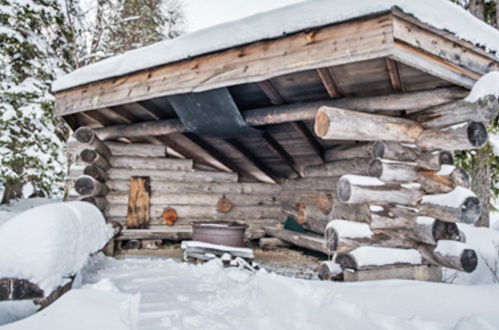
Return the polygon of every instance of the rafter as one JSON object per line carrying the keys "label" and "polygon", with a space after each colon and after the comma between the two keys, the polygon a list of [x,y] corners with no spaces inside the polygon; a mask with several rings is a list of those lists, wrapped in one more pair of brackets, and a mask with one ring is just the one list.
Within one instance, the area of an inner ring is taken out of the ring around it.
{"label": "rafter", "polygon": [[343,92],[341,89],[336,77],[332,68],[328,67],[324,68],[321,68],[316,70],[330,98],[338,98],[345,94]]}
{"label": "rafter", "polygon": [[391,58],[387,57],[388,58],[385,58],[386,65],[390,79],[391,84],[393,89],[399,91],[405,91],[405,90],[400,74],[397,63],[393,60]]}
{"label": "rafter", "polygon": [[282,146],[270,133],[264,131],[263,136],[262,136],[266,143],[268,147],[286,163],[298,176],[302,177],[301,171],[293,158]]}
{"label": "rafter", "polygon": [[320,143],[318,141],[313,134],[303,122],[299,121],[297,122],[292,122],[291,124],[294,129],[302,136],[311,147],[314,152],[317,156],[319,158],[320,158],[323,163],[325,162],[324,153],[324,149]]}

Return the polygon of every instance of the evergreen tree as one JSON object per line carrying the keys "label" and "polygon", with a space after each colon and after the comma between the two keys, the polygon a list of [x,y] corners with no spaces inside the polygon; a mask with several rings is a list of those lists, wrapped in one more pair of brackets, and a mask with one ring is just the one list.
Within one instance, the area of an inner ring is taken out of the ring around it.
{"label": "evergreen tree", "polygon": [[183,20],[183,16],[181,8],[181,3],[177,0],[122,0],[117,21],[112,30],[107,37],[107,47],[111,53],[118,54],[133,49],[149,45],[162,40],[176,37],[182,32]]}
{"label": "evergreen tree", "polygon": [[62,181],[64,158],[61,152],[65,133],[63,126],[53,115],[53,97],[50,93],[51,83],[61,65],[52,52],[52,46],[47,35],[51,30],[51,26],[61,19],[57,1],[29,0],[0,0],[0,76],[0,148],[0,186],[4,187],[2,202],[7,202],[13,198],[21,196],[23,185],[30,183],[34,192],[48,196],[58,193],[56,184]]}

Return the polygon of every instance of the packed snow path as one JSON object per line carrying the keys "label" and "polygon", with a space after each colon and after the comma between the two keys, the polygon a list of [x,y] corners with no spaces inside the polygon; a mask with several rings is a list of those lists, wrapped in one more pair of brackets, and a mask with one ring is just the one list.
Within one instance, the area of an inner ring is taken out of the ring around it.
{"label": "packed snow path", "polygon": [[224,269],[217,261],[197,266],[164,259],[128,258],[119,261],[98,255],[83,271],[83,283],[94,283],[107,278],[120,290],[127,293],[141,293],[139,329],[362,329],[499,329],[499,316],[496,311],[499,300],[499,285],[470,286],[404,281],[392,281],[356,283],[338,283],[300,280],[267,273],[263,271],[253,274],[235,269]]}

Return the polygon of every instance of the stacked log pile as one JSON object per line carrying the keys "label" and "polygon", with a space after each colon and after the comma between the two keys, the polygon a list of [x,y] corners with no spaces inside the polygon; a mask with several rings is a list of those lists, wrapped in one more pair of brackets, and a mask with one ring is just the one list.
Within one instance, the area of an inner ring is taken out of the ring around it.
{"label": "stacked log pile", "polygon": [[[367,143],[344,150],[332,150],[327,152],[328,164],[305,169],[307,175],[333,175],[337,194],[331,199],[357,209],[349,215],[335,212],[335,208],[321,219],[313,215],[304,218],[303,222],[327,223],[324,232],[325,245],[337,264],[341,266],[344,280],[377,279],[382,275],[388,277],[434,280],[439,277],[435,266],[470,272],[475,269],[478,261],[476,252],[466,246],[464,237],[457,227],[457,223],[473,224],[480,218],[480,201],[469,189],[470,179],[466,172],[452,165],[452,151],[481,148],[487,142],[487,132],[484,124],[497,116],[499,109],[497,98],[489,95],[473,101],[464,100],[430,108],[403,118],[369,114],[327,107],[320,108],[316,116],[315,131],[318,136],[324,139],[365,141]],[[337,278],[337,271],[328,272],[332,267],[320,267],[323,278]],[[364,159],[346,165],[344,158],[350,155]],[[367,162],[366,156],[373,158]]]}

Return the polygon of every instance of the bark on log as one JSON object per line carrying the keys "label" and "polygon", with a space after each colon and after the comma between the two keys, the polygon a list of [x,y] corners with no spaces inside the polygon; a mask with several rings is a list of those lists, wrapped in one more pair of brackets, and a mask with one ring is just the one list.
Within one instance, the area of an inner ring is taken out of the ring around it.
{"label": "bark on log", "polygon": [[325,161],[330,162],[340,160],[359,158],[382,158],[384,154],[385,150],[385,144],[381,142],[376,142],[372,143],[367,143],[357,144],[352,146],[337,148],[330,148],[325,151]]}
{"label": "bark on log", "polygon": [[116,168],[137,169],[146,170],[148,169],[153,170],[186,171],[191,171],[193,168],[193,161],[188,159],[162,158],[154,158],[134,157],[118,156],[114,156],[109,160],[111,167]]}
{"label": "bark on log", "polygon": [[451,165],[445,165],[442,170],[438,172],[430,171],[419,171],[417,180],[421,185],[422,189],[427,193],[432,194],[438,194],[451,192],[455,187],[460,186],[467,188],[469,188],[470,184],[470,179],[468,174],[463,169],[457,168]]}
{"label": "bark on log", "polygon": [[127,210],[127,220],[126,225],[128,229],[137,228],[146,228],[149,226],[150,218],[150,197],[151,193],[150,182],[150,178],[146,177],[132,177],[130,180],[130,188],[128,205]]}
{"label": "bark on log", "polygon": [[305,178],[289,179],[284,181],[281,185],[283,191],[288,190],[296,190],[294,191],[305,190],[326,191],[328,192],[336,190],[340,177],[313,177]]}
{"label": "bark on log", "polygon": [[472,224],[478,220],[480,216],[481,208],[479,199],[468,189],[461,187],[457,187],[452,191],[445,194],[425,195],[422,200],[419,209],[421,214],[436,218],[443,221],[454,222],[462,222]]}
{"label": "bark on log", "polygon": [[487,122],[495,118],[499,113],[499,104],[497,98],[493,95],[487,95],[474,102],[469,102],[465,100],[461,100],[433,107],[418,113],[414,118],[417,121],[421,123],[424,128],[439,128],[449,126],[463,122]]}
{"label": "bark on log", "polygon": [[416,142],[417,145],[422,148],[431,151],[440,149],[444,149],[452,151],[459,150],[477,149],[483,146],[486,142],[488,138],[488,134],[486,128],[482,123],[476,122],[468,122],[441,129],[429,129],[424,131],[418,138]]}
{"label": "bark on log", "polygon": [[82,198],[81,201],[89,202],[90,203],[94,205],[100,210],[103,212],[105,212],[108,210],[109,204],[106,198],[102,197],[85,197],[87,198]]}
{"label": "bark on log", "polygon": [[416,280],[421,281],[442,282],[442,272],[441,267],[430,265],[388,265],[390,266],[379,267],[372,269],[360,270],[354,272],[350,271],[343,271],[343,278],[344,282],[371,281],[388,280],[392,279],[403,280]]}
{"label": "bark on log", "polygon": [[466,246],[464,243],[453,241],[440,241],[435,249],[431,246],[420,246],[419,250],[425,259],[434,264],[445,267],[469,273],[474,271],[478,264],[478,257],[475,251]]}
{"label": "bark on log", "polygon": [[409,182],[413,181],[417,179],[416,163],[411,163],[388,160],[380,159],[375,159],[370,161],[368,175],[376,177],[385,182]]}
{"label": "bark on log", "polygon": [[264,237],[259,240],[259,248],[264,251],[268,251],[280,249],[285,248],[289,248],[289,244],[277,238],[265,237]]}
{"label": "bark on log", "polygon": [[75,139],[80,143],[85,146],[85,150],[86,149],[94,150],[107,159],[112,155],[109,149],[99,138],[93,129],[84,126],[77,129],[74,134]]}
{"label": "bark on log", "polygon": [[110,168],[110,164],[109,163],[104,156],[103,156],[95,150],[88,149],[84,149],[80,154],[81,160],[86,163],[89,164],[97,166],[104,170],[108,170]]}
{"label": "bark on log", "polygon": [[105,171],[100,167],[96,165],[89,165],[84,168],[83,173],[85,175],[91,176],[97,180],[102,182],[106,182],[109,178],[109,177],[106,171]]}
{"label": "bark on log", "polygon": [[365,158],[355,158],[353,159],[349,159],[330,162],[319,165],[311,165],[304,168],[303,173],[304,177],[330,177],[341,176],[347,174],[364,175],[368,175],[369,172],[370,162],[371,159]]}
{"label": "bark on log", "polygon": [[410,162],[418,160],[418,150],[415,145],[405,145],[400,143],[394,142],[383,142],[383,154],[378,158],[401,161],[408,161]]}
{"label": "bark on log", "polygon": [[424,152],[420,153],[416,162],[420,168],[427,170],[439,171],[442,165],[454,165],[454,159],[452,153],[448,151],[434,151],[432,152]]}
{"label": "bark on log", "polygon": [[292,245],[294,245],[306,249],[322,253],[327,255],[329,252],[325,245],[325,240],[321,236],[310,234],[304,233],[300,233],[280,228],[274,227],[264,227],[265,231],[267,235],[277,238]]}
{"label": "bark on log", "polygon": [[112,168],[107,172],[111,180],[127,180],[132,176],[147,176],[156,181],[181,182],[215,182],[219,183],[232,182],[237,182],[238,178],[237,173],[233,173],[210,171],[174,171],[166,170],[144,169],[134,169]]}
{"label": "bark on log", "polygon": [[83,175],[76,180],[74,186],[77,193],[82,196],[95,197],[101,196],[105,196],[109,191],[109,189],[106,184],[102,183],[91,177],[86,175]]}
{"label": "bark on log", "polygon": [[324,280],[331,281],[342,281],[343,279],[343,273],[340,266],[332,261],[323,261],[320,265],[319,267],[318,274],[319,279]]}
{"label": "bark on log", "polygon": [[164,145],[149,144],[133,143],[130,144],[126,143],[113,142],[109,141],[104,144],[110,149],[112,156],[122,156],[145,157],[151,157],[156,158],[163,157],[167,157],[167,147]]}
{"label": "bark on log", "polygon": [[346,175],[341,178],[338,187],[338,195],[340,200],[345,203],[352,204],[366,203],[377,204],[397,204],[414,206],[417,205],[422,196],[422,192],[416,189],[406,188],[399,184],[393,183],[385,183],[377,179],[370,177],[366,177]]}
{"label": "bark on log", "polygon": [[370,141],[377,141],[414,142],[418,137],[422,133],[423,129],[417,122],[401,118],[369,114],[329,107],[321,107],[317,114],[314,126],[316,135],[323,139]]}

